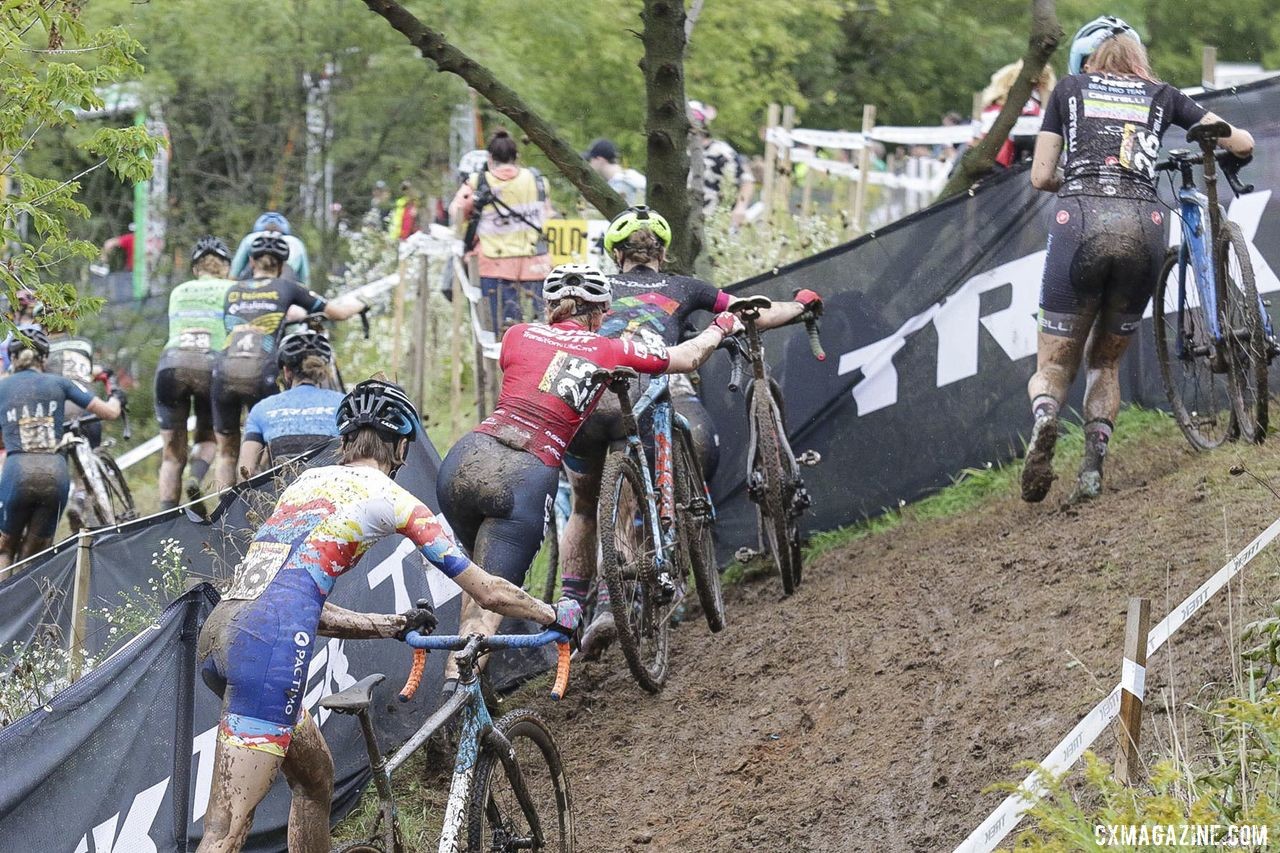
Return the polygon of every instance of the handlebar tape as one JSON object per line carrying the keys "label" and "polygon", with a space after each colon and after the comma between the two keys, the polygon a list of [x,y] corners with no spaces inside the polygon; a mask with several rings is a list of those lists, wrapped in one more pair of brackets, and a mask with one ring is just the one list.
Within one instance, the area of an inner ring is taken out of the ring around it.
{"label": "handlebar tape", "polygon": [[398,697],[401,702],[407,702],[411,700],[419,687],[424,673],[427,654],[426,649],[415,648],[412,666],[404,687],[400,692]]}
{"label": "handlebar tape", "polygon": [[813,355],[819,361],[825,361],[826,355],[823,349],[819,335],[817,317],[810,315],[805,318],[805,322],[806,330]]}
{"label": "handlebar tape", "polygon": [[739,351],[735,346],[728,349],[731,366],[731,371],[728,386],[729,391],[736,393],[740,388],[742,383],[743,373],[742,357]]}
{"label": "handlebar tape", "polygon": [[570,670],[570,651],[568,642],[557,642],[558,656],[556,678],[551,693],[552,699],[557,700],[562,699],[567,690]]}

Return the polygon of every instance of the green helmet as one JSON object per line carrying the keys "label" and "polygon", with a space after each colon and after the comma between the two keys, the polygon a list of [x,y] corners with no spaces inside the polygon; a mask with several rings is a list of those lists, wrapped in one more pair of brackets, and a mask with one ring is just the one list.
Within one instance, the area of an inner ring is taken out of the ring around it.
{"label": "green helmet", "polygon": [[607,253],[612,253],[616,247],[636,232],[642,230],[652,231],[659,239],[665,247],[669,248],[671,241],[671,228],[666,219],[660,214],[643,205],[636,205],[626,209],[611,221],[604,235],[604,246]]}

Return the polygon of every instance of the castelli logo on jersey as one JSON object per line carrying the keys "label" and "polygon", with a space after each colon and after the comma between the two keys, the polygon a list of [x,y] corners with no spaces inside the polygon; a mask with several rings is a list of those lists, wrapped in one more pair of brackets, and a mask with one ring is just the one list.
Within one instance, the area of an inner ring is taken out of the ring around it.
{"label": "castelli logo on jersey", "polygon": [[1070,216],[1069,212],[1065,210],[1059,210],[1056,215],[1056,220],[1058,224],[1063,225],[1069,222]]}
{"label": "castelli logo on jersey", "polygon": [[1154,224],[1158,225],[1162,224],[1163,219],[1162,215],[1160,211],[1151,211],[1150,217]]}

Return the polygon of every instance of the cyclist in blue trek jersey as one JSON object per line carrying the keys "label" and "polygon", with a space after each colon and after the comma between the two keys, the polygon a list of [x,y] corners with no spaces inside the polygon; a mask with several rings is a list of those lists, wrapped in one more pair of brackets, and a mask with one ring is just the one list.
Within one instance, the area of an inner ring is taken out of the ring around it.
{"label": "cyclist in blue trek jersey", "polygon": [[47,335],[36,325],[22,325],[8,345],[12,374],[0,381],[0,425],[7,454],[0,475],[0,580],[7,576],[9,565],[49,547],[68,498],[70,483],[66,459],[56,451],[64,431],[64,407],[70,402],[100,418],[110,420],[120,417],[125,394],[117,390],[110,401],[101,400],[64,376],[42,372],[51,347]]}
{"label": "cyclist in blue trek jersey", "polygon": [[242,479],[250,478],[265,466],[259,464],[265,449],[273,465],[304,453],[338,435],[335,414],[344,396],[342,392],[319,387],[331,376],[333,351],[329,340],[317,331],[308,331],[285,336],[276,352],[282,379],[288,390],[260,401],[251,409],[245,423],[237,468]]}
{"label": "cyclist in blue trek jersey", "polygon": [[398,385],[370,379],[357,385],[343,400],[337,415],[342,463],[308,470],[282,492],[272,513],[257,532],[226,594],[210,615],[201,632],[198,651],[203,679],[223,700],[209,802],[199,853],[240,851],[251,827],[254,810],[282,770],[293,792],[287,843],[292,853],[328,853],[329,813],[333,790],[333,762],[319,728],[303,707],[307,675],[316,634],[352,639],[403,638],[408,630],[431,631],[436,621],[427,603],[399,615],[354,613],[329,604],[325,600],[340,576],[352,568],[376,541],[398,534],[412,541],[430,563],[490,609],[571,634],[582,613],[576,602],[561,601],[555,609],[470,562],[429,509],[391,479],[406,459],[410,441],[422,428],[415,408]]}

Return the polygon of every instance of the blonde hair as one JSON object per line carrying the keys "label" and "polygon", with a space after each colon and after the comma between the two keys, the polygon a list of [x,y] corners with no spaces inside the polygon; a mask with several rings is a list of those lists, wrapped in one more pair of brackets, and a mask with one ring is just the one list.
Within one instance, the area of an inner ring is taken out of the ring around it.
{"label": "blonde hair", "polygon": [[1127,35],[1115,34],[1101,42],[1085,63],[1084,70],[1088,72],[1135,76],[1153,83],[1158,82],[1151,69],[1146,49],[1139,41]]}
{"label": "blonde hair", "polygon": [[[1003,104],[1022,70],[1023,64],[1022,59],[1001,68],[992,74],[989,84],[981,94],[982,105],[984,109],[995,104]],[[1048,98],[1056,84],[1056,75],[1051,66],[1046,65],[1033,85],[1033,90],[1039,93],[1039,100],[1043,103],[1047,102]]]}
{"label": "blonde hair", "polygon": [[263,254],[256,257],[251,257],[251,264],[255,272],[260,272],[275,277],[279,277],[283,270],[284,262],[272,255],[267,254]]}
{"label": "blonde hair", "polygon": [[198,277],[207,276],[224,279],[229,276],[230,268],[230,263],[224,259],[212,254],[206,254],[197,260],[193,265],[193,274]]}
{"label": "blonde hair", "polygon": [[45,359],[35,350],[28,347],[19,351],[11,360],[10,371],[14,373],[18,371],[43,365]]}

